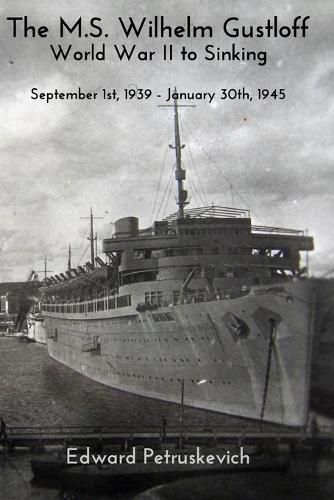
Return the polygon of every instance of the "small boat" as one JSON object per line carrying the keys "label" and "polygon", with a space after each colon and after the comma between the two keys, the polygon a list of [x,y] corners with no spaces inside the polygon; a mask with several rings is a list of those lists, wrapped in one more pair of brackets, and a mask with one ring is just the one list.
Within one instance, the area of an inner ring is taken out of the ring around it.
{"label": "small boat", "polygon": [[46,344],[46,338],[44,326],[44,319],[40,311],[39,307],[34,306],[28,314],[27,316],[27,320],[28,336],[29,340],[39,343]]}
{"label": "small boat", "polygon": [[70,467],[60,471],[60,480],[64,488],[84,490],[105,490],[113,491],[126,490],[140,486],[151,486],[173,481],[184,478],[231,473],[236,473],[256,471],[269,471],[286,472],[289,467],[289,460],[283,457],[261,457],[258,459],[254,459],[249,465],[243,464],[234,465],[230,464],[189,464],[183,465],[177,464],[137,463],[132,465],[124,464],[101,467],[95,465]]}

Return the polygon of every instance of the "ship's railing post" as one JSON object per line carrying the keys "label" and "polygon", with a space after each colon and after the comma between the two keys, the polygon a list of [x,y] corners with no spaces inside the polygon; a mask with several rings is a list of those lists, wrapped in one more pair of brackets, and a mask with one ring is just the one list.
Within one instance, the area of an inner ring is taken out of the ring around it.
{"label": "ship's railing post", "polygon": [[180,437],[179,448],[182,449],[183,449],[184,434],[184,380],[182,377],[181,384],[181,404],[180,423]]}

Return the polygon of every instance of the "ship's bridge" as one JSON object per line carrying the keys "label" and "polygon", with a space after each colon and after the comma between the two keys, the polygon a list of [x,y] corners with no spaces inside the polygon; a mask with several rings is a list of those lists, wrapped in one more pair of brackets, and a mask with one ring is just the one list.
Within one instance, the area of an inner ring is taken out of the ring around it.
{"label": "ship's bridge", "polygon": [[184,211],[184,217],[181,219],[177,217],[177,213],[159,221],[155,221],[151,227],[140,230],[137,217],[128,217],[120,219],[116,221],[114,234],[111,238],[103,240],[103,250],[105,253],[112,252],[117,252],[138,247],[138,243],[148,248],[159,248],[182,245],[187,246],[190,238],[194,244],[198,240],[202,241],[211,236],[223,236],[226,238],[245,236],[249,235],[251,231],[251,223],[248,210],[236,209],[225,207],[210,206],[210,207],[197,208]]}
{"label": "ship's bridge", "polygon": [[235,244],[246,243],[252,247],[257,245],[261,248],[276,248],[280,246],[305,251],[313,250],[313,238],[306,236],[303,231],[299,230],[268,226],[251,225],[250,210],[227,207],[211,206],[184,210],[184,218],[179,218],[177,213],[171,215],[160,221],[155,221],[151,227],[140,230],[138,218],[134,217],[128,217],[117,220],[115,226],[115,232],[112,238],[104,239],[103,244],[104,253],[119,252],[130,249],[143,248],[161,248],[188,245],[191,240],[195,245],[197,241],[208,242],[212,239],[222,239],[227,243]]}
{"label": "ship's bridge", "polygon": [[184,217],[179,219],[175,213],[160,221],[155,221],[151,227],[140,231],[138,220],[135,216],[117,220],[114,237],[103,240],[103,251],[113,259],[118,255],[120,278],[123,283],[131,279],[150,281],[163,278],[168,270],[169,274],[187,274],[191,269],[212,266],[220,276],[245,276],[275,276],[277,271],[285,276],[298,273],[300,261],[299,252],[313,250],[313,239],[304,235],[303,231],[265,226],[252,226],[249,211],[225,207],[211,206],[184,211]]}

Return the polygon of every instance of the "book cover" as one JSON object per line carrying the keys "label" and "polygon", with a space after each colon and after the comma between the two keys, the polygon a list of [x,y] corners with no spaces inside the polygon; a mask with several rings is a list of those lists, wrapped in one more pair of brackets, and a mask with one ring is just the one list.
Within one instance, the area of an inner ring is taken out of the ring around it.
{"label": "book cover", "polygon": [[1,241],[0,265],[2,381],[0,400],[2,459],[1,488],[6,498],[54,498],[55,493],[67,498],[165,498],[173,494],[183,498],[221,498],[223,489],[230,498],[273,497],[300,498],[312,491],[312,498],[327,498],[333,486],[330,476],[332,438],[333,397],[330,383],[333,363],[332,321],[333,289],[332,193],[333,77],[332,3],[303,2],[188,0],[177,2],[82,0],[75,4],[17,0],[0,6],[1,67]]}

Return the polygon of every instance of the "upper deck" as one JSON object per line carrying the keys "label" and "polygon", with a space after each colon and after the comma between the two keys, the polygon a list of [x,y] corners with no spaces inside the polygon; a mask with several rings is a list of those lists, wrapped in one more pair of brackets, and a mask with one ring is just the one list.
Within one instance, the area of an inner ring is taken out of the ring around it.
{"label": "upper deck", "polygon": [[[67,272],[46,279],[47,286],[62,288],[63,283],[83,288],[106,287],[103,282],[107,283],[109,288],[117,291],[124,285],[137,285],[146,282],[155,282],[154,286],[168,286],[174,281],[174,287],[185,290],[190,281],[200,289],[207,286],[212,296],[214,287],[240,286],[273,282],[293,276],[298,276],[304,272],[300,267],[300,251],[308,251],[313,249],[313,240],[302,231],[277,227],[252,225],[249,210],[222,206],[214,206],[186,209],[188,194],[185,188],[186,174],[181,158],[183,146],[180,139],[177,102],[174,98],[174,122],[175,144],[170,147],[175,150],[175,178],[177,186],[176,204],[178,208],[177,212],[161,220],[157,220],[149,228],[139,229],[138,217],[128,217],[120,219],[115,223],[115,232],[112,237],[103,240],[103,251],[107,257],[106,262],[94,254],[93,212],[91,208],[90,227],[91,260],[77,269],[69,268]],[[148,287],[145,293],[150,293]]]}
{"label": "upper deck", "polygon": [[278,227],[251,225],[250,215],[248,210],[216,206],[204,207],[185,210],[183,219],[178,218],[176,213],[160,221],[155,221],[151,227],[139,231],[138,218],[132,217],[124,218],[116,222],[116,230],[112,238],[104,239],[103,244],[103,251],[107,253],[120,252],[132,249],[160,249],[201,244],[207,245],[218,241],[228,245],[261,249],[275,249],[282,248],[300,251],[306,251],[313,250],[313,238],[305,235],[303,231]]}
{"label": "upper deck", "polygon": [[239,278],[250,280],[273,279],[300,274],[300,251],[308,251],[313,249],[313,239],[305,235],[302,231],[276,227],[252,226],[249,211],[227,207],[211,206],[184,211],[182,219],[175,214],[155,223],[150,227],[139,231],[138,218],[130,217],[116,221],[115,232],[112,238],[103,241],[103,250],[111,259],[118,262],[120,284],[127,284],[140,281],[152,281],[176,278],[185,279],[189,273],[197,271],[200,275],[206,269],[211,268],[213,275],[222,278]]}

